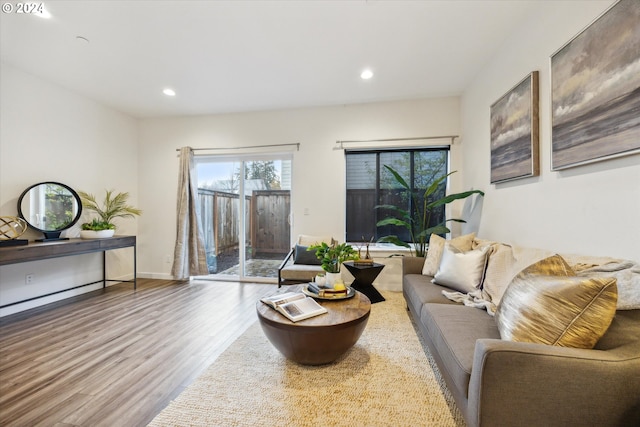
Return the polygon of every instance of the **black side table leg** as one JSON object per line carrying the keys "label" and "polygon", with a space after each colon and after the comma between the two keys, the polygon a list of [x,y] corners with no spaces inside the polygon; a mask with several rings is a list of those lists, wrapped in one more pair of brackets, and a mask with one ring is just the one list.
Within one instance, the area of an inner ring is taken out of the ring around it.
{"label": "black side table leg", "polygon": [[386,301],[386,300],[374,286],[370,284],[362,283],[357,280],[353,281],[350,286],[367,296],[370,300],[372,304],[375,303]]}

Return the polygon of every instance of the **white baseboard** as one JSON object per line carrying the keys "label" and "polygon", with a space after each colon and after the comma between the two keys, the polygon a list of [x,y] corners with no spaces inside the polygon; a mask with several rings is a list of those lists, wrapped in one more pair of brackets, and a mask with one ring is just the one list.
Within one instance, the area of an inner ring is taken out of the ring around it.
{"label": "white baseboard", "polygon": [[171,274],[163,273],[138,272],[137,278],[155,279],[168,280],[175,280],[175,279]]}

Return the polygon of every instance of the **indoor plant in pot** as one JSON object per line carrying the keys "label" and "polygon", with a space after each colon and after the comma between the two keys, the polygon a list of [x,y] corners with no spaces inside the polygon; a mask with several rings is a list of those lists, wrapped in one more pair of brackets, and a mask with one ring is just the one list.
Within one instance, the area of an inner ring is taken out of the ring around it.
{"label": "indoor plant in pot", "polygon": [[113,221],[116,218],[126,218],[141,215],[141,210],[127,204],[129,196],[128,192],[114,194],[114,190],[106,190],[105,198],[100,206],[92,194],[80,191],[78,193],[80,197],[82,205],[85,210],[92,211],[97,214],[98,218],[93,218],[92,222],[87,222],[82,224],[81,238],[101,238],[110,237],[114,235],[116,227]]}
{"label": "indoor plant in pot", "polygon": [[[433,200],[437,196],[439,187],[456,170],[433,180],[432,184],[427,188],[422,196],[421,204],[415,194],[411,193],[412,205],[411,211],[392,205],[380,205],[375,208],[389,210],[393,213],[388,217],[378,222],[376,226],[393,225],[403,227],[407,229],[413,243],[413,248],[417,257],[425,257],[428,244],[431,234],[443,234],[450,233],[450,229],[444,225],[447,221],[466,222],[462,219],[448,219],[436,225],[431,224],[432,217],[436,208],[443,206],[457,200],[464,199],[474,194],[478,194],[484,196],[484,192],[477,190],[472,190],[460,193],[449,194]],[[378,242],[391,243],[412,249],[411,245],[401,240],[395,234],[379,238]],[[398,172],[389,166],[383,166],[392,174],[396,182],[405,189],[411,192],[411,188]]]}
{"label": "indoor plant in pot", "polygon": [[316,256],[321,262],[321,267],[326,273],[326,285],[334,285],[336,281],[340,278],[340,270],[342,262],[349,260],[357,260],[359,257],[357,251],[350,245],[346,243],[338,244],[334,242],[332,245],[328,245],[325,241],[320,244],[309,246],[308,251],[315,251]]}

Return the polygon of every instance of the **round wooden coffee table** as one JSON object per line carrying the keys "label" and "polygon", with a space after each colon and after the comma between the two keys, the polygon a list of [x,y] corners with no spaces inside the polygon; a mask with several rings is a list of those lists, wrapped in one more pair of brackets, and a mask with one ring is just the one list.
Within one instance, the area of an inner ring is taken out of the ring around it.
{"label": "round wooden coffee table", "polygon": [[331,363],[343,354],[356,343],[366,326],[370,312],[371,303],[368,297],[357,291],[354,297],[342,300],[317,300],[321,305],[328,309],[327,313],[294,323],[259,300],[256,305],[257,314],[264,333],[272,344],[287,358],[301,364],[310,365],[317,365]]}

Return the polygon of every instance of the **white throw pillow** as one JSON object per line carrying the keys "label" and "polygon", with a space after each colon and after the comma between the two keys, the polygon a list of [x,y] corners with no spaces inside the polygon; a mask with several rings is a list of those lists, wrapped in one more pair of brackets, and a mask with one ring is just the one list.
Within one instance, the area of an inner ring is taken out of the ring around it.
{"label": "white throw pillow", "polygon": [[491,249],[490,245],[466,252],[461,252],[454,246],[447,242],[444,247],[441,262],[432,282],[464,293],[468,293],[481,288],[488,257]]}
{"label": "white throw pillow", "polygon": [[445,243],[449,242],[461,252],[471,251],[473,242],[475,237],[475,233],[469,234],[457,237],[448,241],[436,234],[431,234],[429,242],[428,249],[423,266],[422,273],[423,275],[434,276],[436,273],[440,264],[445,244]]}

